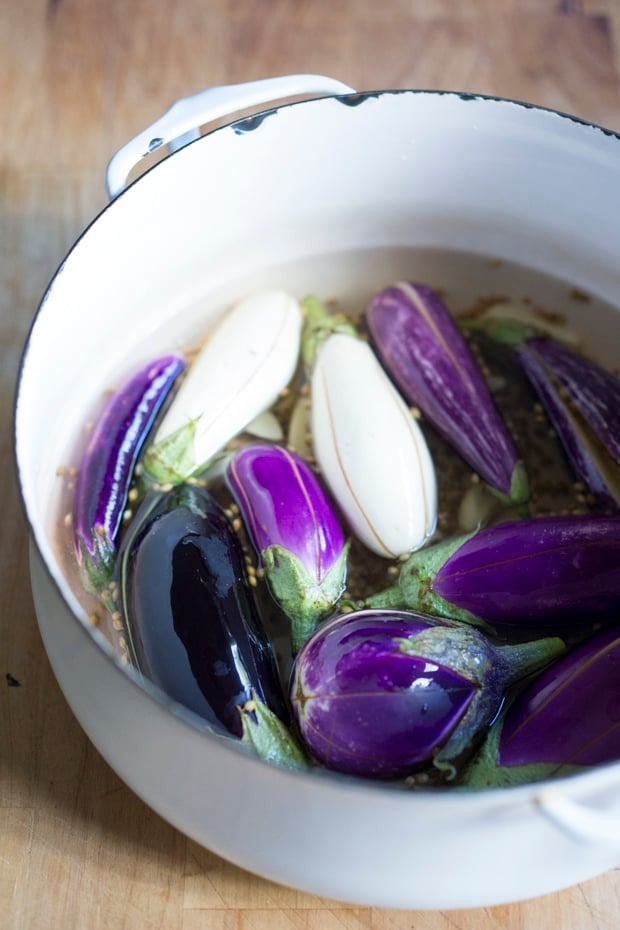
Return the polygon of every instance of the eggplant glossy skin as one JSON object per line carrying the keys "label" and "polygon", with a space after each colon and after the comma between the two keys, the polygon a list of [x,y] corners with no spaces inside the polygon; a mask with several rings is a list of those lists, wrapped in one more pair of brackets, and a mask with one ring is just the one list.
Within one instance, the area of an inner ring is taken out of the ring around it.
{"label": "eggplant glossy skin", "polygon": [[517,695],[490,730],[481,750],[464,773],[463,785],[472,788],[485,788],[529,783],[585,771],[590,768],[620,760],[620,628],[616,626],[601,630],[566,654],[536,677]]}
{"label": "eggplant glossy skin", "polygon": [[182,485],[154,501],[148,497],[136,519],[137,528],[121,558],[121,581],[130,652],[139,671],[173,699],[204,718],[214,730],[242,737],[240,708],[255,696],[268,706],[285,724],[289,717],[272,648],[251,595],[242,549],[223,510],[206,490]]}
{"label": "eggplant glossy skin", "polygon": [[397,586],[365,599],[366,607],[402,607],[498,630],[518,629],[536,631],[555,629],[565,633],[598,624],[617,623],[620,601],[620,515],[559,515],[536,517],[489,526],[471,534],[444,540],[413,555],[402,565]]}
{"label": "eggplant glossy skin", "polygon": [[402,777],[433,764],[449,781],[456,774],[456,766],[470,751],[499,710],[507,687],[545,666],[566,650],[561,640],[550,638],[512,645],[494,646],[485,636],[465,625],[442,621],[411,612],[388,610],[362,610],[333,617],[318,627],[296,656],[290,688],[291,705],[301,734],[314,756],[326,767],[352,775],[385,779]]}
{"label": "eggplant glossy skin", "polygon": [[318,478],[306,462],[283,447],[259,444],[245,447],[234,455],[227,469],[227,482],[237,503],[251,541],[261,560],[271,593],[290,621],[293,653],[297,651],[319,622],[331,613],[342,594],[345,586],[348,546],[333,508]]}
{"label": "eggplant glossy skin", "polygon": [[575,649],[534,681],[516,700],[506,714],[499,743],[498,765],[515,766],[536,763],[588,766],[602,764],[620,759],[620,627],[603,630]]}
{"label": "eggplant glossy skin", "polygon": [[445,600],[496,627],[565,624],[598,621],[614,622],[618,615],[620,582],[620,517],[589,517],[555,516],[503,524],[483,530],[466,540],[438,571],[431,585],[433,592]]}

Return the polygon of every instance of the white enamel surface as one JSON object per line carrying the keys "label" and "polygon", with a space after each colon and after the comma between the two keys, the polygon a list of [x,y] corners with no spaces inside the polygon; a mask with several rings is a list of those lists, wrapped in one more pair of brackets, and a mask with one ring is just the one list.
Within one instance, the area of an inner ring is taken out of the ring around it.
{"label": "white enamel surface", "polygon": [[580,804],[556,791],[541,792],[537,799],[538,807],[545,816],[577,841],[609,848],[616,855],[620,855],[620,805],[616,802],[614,806],[602,811]]}
{"label": "white enamel surface", "polygon": [[311,417],[314,452],[323,477],[343,511],[354,534],[372,551],[387,558],[396,557],[421,547],[434,531],[437,517],[437,491],[434,467],[424,436],[409,409],[384,372],[368,344],[357,338],[342,334],[330,336],[319,351],[311,381]]}
{"label": "white enamel surface", "polygon": [[347,85],[326,76],[315,74],[300,74],[277,77],[247,83],[208,88],[189,97],[177,101],[163,116],[120,149],[111,159],[106,172],[106,187],[110,198],[116,197],[123,189],[131,170],[140,160],[167,143],[173,151],[199,137],[199,129],[212,121],[249,107],[292,96],[311,94],[343,94],[353,91]]}
{"label": "white enamel surface", "polygon": [[297,366],[302,319],[300,306],[296,299],[284,291],[268,291],[254,294],[240,301],[225,314],[192,364],[154,438],[154,443],[160,442],[192,420],[197,420],[194,442],[193,459],[197,466],[205,464],[234,436],[275,401],[281,390],[287,386]]}
{"label": "white enamel surface", "polygon": [[[191,837],[258,874],[316,893],[379,907],[444,908],[491,905],[545,893],[585,879],[618,864],[619,852],[581,829],[579,838],[545,813],[535,801],[541,790],[576,803],[583,812],[618,818],[619,764],[554,784],[467,795],[402,794],[386,787],[282,772],[246,758],[178,718],[159,700],[136,687],[94,636],[59,555],[56,465],[74,461],[81,428],[108,388],[154,355],[192,345],[230,303],[259,288],[282,287],[299,298],[308,293],[358,293],[381,285],[375,264],[364,261],[349,282],[338,278],[339,260],[327,266],[326,276],[317,282],[318,257],[360,250],[441,246],[512,259],[569,280],[571,284],[620,306],[620,143],[616,137],[560,116],[506,102],[427,93],[382,93],[351,106],[329,99],[282,108],[245,134],[229,126],[189,145],[145,175],[110,206],[79,241],[51,285],[31,333],[18,388],[16,446],[20,484],[34,540],[32,584],[39,623],[53,668],[82,726],[111,765],[142,798]],[[617,341],[585,304],[578,316],[588,349],[617,367]]]}

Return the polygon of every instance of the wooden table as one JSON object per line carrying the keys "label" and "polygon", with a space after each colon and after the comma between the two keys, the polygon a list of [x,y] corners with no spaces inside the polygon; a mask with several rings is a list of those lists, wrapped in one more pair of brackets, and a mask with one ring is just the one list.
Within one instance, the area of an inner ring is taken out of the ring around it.
{"label": "wooden table", "polygon": [[561,109],[619,130],[620,7],[616,0],[316,0],[176,0],[170,3],[138,0],[4,0],[0,6],[0,186],[1,466],[6,488],[0,534],[0,925],[7,930],[104,930],[194,930],[313,928],[375,928],[379,930],[516,930],[560,927],[564,930],[617,930],[620,917],[620,869],[572,889],[523,904],[470,911],[408,912],[352,907],[288,890],[242,872],[187,839],[144,806],[107,766],[81,731],[55,683],[39,638],[29,590],[26,530],[13,476],[11,410],[20,352],[40,296],[67,247],[104,204],[103,171],[110,156],[125,141],[160,115],[175,99],[208,86],[303,70],[330,74],[359,89],[413,87],[458,89],[518,98]]}

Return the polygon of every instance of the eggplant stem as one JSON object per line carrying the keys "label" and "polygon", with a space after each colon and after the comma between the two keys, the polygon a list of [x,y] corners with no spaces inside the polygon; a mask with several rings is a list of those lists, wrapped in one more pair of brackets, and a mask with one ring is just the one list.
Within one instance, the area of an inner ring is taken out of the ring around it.
{"label": "eggplant stem", "polygon": [[408,606],[407,601],[400,586],[397,584],[374,594],[364,600],[362,606],[366,608],[391,609],[406,609]]}
{"label": "eggplant stem", "polygon": [[306,769],[308,763],[303,751],[285,725],[252,691],[252,698],[242,707],[238,707],[242,724],[242,742],[262,759],[294,769]]}
{"label": "eggplant stem", "polygon": [[303,365],[307,376],[311,374],[318,351],[329,336],[335,333],[345,334],[358,339],[357,330],[348,317],[342,312],[330,312],[320,300],[315,295],[308,295],[301,303],[304,320],[304,326],[302,342],[302,355]]}
{"label": "eggplant stem", "polygon": [[567,649],[566,643],[558,637],[548,637],[523,643],[503,645],[495,647],[504,665],[507,687],[521,680],[529,675],[542,670],[553,661],[566,653]]}

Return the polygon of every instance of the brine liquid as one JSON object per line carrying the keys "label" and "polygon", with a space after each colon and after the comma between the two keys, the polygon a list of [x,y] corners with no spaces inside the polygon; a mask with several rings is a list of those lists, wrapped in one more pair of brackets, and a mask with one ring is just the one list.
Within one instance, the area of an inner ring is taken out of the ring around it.
{"label": "brine liquid", "polygon": [[[171,317],[165,343],[175,350],[181,343],[189,348],[199,345],[219,315],[237,299],[260,288],[284,288],[301,299],[310,292],[358,318],[373,293],[402,279],[422,283],[439,291],[451,312],[458,316],[494,302],[509,301],[525,311],[542,313],[566,324],[581,340],[581,349],[612,370],[619,364],[620,312],[607,303],[574,288],[572,284],[513,263],[473,254],[438,250],[391,249],[313,257],[294,264],[273,267],[202,297]],[[497,404],[505,418],[526,465],[531,487],[530,515],[592,511],[597,506],[578,483],[567,464],[561,445],[536,401],[536,397],[508,351],[476,339],[472,344]],[[421,423],[435,462],[439,488],[438,539],[474,528],[467,525],[490,504],[472,471],[422,419]],[[71,475],[67,471],[59,481],[58,526],[59,553],[67,576],[85,609],[116,648],[122,637],[121,625],[83,591],[77,574],[67,515],[71,508]],[[395,566],[370,554],[354,541],[351,551],[348,594],[361,597],[394,583]],[[84,439],[77,436],[73,459],[61,465],[77,466]],[[510,512],[492,514],[492,519],[509,518]],[[110,372],[110,383],[114,383],[114,372]]]}
{"label": "brine liquid", "polygon": [[224,310],[237,299],[259,288],[284,288],[300,298],[312,292],[325,301],[332,299],[344,310],[354,316],[360,313],[373,293],[400,280],[414,281],[428,285],[441,293],[449,309],[456,315],[467,312],[480,303],[495,299],[508,299],[527,308],[536,307],[547,313],[558,314],[583,337],[585,350],[611,369],[619,366],[620,309],[578,289],[569,281],[561,280],[522,265],[472,253],[432,249],[390,249],[311,256],[301,261],[280,266],[275,265],[201,297],[177,314],[171,327],[171,343],[175,345],[180,325],[188,324],[184,339],[201,338],[201,320]]}

